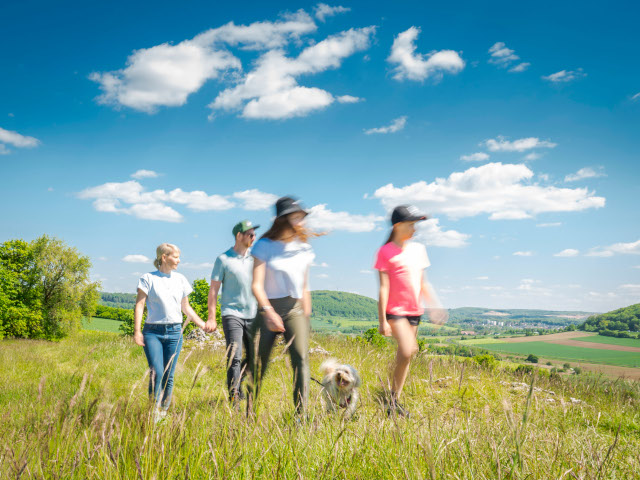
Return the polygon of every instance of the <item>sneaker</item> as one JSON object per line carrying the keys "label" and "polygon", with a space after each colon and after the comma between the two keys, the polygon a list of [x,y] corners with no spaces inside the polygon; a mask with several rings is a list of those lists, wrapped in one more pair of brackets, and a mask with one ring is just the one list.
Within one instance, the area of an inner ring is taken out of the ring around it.
{"label": "sneaker", "polygon": [[410,414],[409,411],[394,398],[393,398],[388,402],[387,407],[387,414],[389,417],[393,415],[406,418],[410,418]]}
{"label": "sneaker", "polygon": [[167,410],[157,408],[154,410],[154,414],[153,421],[154,419],[154,424],[158,424],[162,422],[166,419],[167,415]]}

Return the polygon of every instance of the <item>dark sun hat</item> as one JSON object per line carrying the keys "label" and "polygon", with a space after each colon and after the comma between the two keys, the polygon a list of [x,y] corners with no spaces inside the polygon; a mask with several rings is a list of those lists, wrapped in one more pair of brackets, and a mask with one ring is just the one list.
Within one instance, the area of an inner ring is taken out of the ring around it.
{"label": "dark sun hat", "polygon": [[292,213],[299,212],[303,212],[306,216],[308,213],[300,204],[297,200],[291,197],[286,196],[278,199],[275,205],[276,207],[276,217],[281,217]]}
{"label": "dark sun hat", "polygon": [[402,222],[406,222],[421,221],[426,220],[428,217],[420,212],[416,207],[408,205],[400,205],[393,210],[391,217],[391,221],[392,225]]}

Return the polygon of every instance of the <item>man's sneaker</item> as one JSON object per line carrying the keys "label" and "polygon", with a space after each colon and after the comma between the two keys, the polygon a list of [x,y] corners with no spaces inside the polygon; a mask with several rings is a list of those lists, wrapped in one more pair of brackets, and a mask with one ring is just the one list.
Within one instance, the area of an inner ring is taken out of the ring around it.
{"label": "man's sneaker", "polygon": [[406,408],[398,402],[395,398],[391,398],[387,405],[387,416],[396,416],[408,418],[410,417],[410,414]]}
{"label": "man's sneaker", "polygon": [[154,419],[154,424],[158,424],[162,422],[166,419],[167,415],[167,410],[162,409],[157,407],[154,411],[154,416],[153,421]]}

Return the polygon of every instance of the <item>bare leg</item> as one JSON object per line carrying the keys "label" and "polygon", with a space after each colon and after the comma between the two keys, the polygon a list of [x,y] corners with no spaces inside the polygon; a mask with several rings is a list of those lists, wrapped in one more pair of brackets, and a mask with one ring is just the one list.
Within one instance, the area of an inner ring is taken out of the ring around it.
{"label": "bare leg", "polygon": [[410,325],[407,319],[397,319],[389,322],[392,330],[393,337],[397,340],[398,346],[394,366],[392,385],[392,392],[394,392],[396,398],[399,398],[407,377],[412,357],[418,352],[417,337],[418,327]]}

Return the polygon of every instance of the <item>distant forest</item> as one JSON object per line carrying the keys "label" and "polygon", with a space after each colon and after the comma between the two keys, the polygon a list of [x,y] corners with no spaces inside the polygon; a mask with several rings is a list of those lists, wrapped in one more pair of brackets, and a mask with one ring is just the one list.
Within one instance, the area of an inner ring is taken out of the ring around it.
{"label": "distant forest", "polygon": [[580,330],[589,331],[596,331],[603,335],[622,337],[633,336],[626,332],[636,332],[640,331],[640,304],[635,304],[630,306],[612,311],[607,313],[591,316],[579,327]]}

